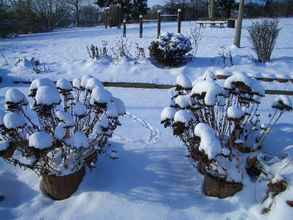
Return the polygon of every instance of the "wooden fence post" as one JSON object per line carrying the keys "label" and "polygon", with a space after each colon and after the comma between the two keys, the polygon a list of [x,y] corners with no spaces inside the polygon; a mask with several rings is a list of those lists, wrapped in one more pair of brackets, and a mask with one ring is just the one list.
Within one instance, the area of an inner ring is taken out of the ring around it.
{"label": "wooden fence post", "polygon": [[104,19],[105,29],[109,28],[108,27],[108,20],[109,20],[108,16],[109,16],[108,12],[108,8],[105,8],[104,13]]}
{"label": "wooden fence post", "polygon": [[143,38],[143,15],[140,15],[139,18],[139,28],[140,26],[139,37],[142,38]]}
{"label": "wooden fence post", "polygon": [[181,9],[178,9],[177,16],[177,21],[178,25],[177,30],[178,33],[181,33]]}
{"label": "wooden fence post", "polygon": [[161,12],[159,9],[157,12],[157,18],[158,22],[157,27],[157,38],[159,38],[161,33]]}
{"label": "wooden fence post", "polygon": [[123,37],[126,38],[126,19],[123,19]]}

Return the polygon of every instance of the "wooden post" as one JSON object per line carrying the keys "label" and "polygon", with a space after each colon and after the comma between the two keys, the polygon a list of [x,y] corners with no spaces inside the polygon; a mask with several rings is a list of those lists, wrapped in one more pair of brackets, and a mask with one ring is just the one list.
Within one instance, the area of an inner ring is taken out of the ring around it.
{"label": "wooden post", "polygon": [[239,12],[236,25],[236,29],[234,41],[234,45],[239,48],[240,48],[241,35],[242,23],[244,11],[244,0],[240,0],[239,7]]}
{"label": "wooden post", "polygon": [[126,19],[123,19],[123,37],[126,38]]}
{"label": "wooden post", "polygon": [[108,12],[108,8],[105,8],[104,13],[104,19],[105,29],[109,28],[108,27],[108,16],[109,16]]}
{"label": "wooden post", "polygon": [[143,38],[143,15],[140,15],[139,18],[139,25],[140,29],[139,32],[139,37],[142,38]]}
{"label": "wooden post", "polygon": [[177,16],[177,32],[180,33],[181,33],[181,9],[178,9]]}
{"label": "wooden post", "polygon": [[158,25],[157,23],[157,38],[159,38],[161,33],[161,12],[159,9],[157,12]]}

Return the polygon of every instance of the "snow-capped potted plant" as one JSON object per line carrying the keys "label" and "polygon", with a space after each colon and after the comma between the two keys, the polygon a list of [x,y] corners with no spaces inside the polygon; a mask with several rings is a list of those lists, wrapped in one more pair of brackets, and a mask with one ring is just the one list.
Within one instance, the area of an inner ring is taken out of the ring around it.
{"label": "snow-capped potted plant", "polygon": [[150,45],[149,48],[151,58],[152,58],[157,62],[162,65],[169,66],[177,66],[182,65],[186,61],[187,55],[192,49],[192,45],[190,39],[182,34],[178,33],[169,33],[167,32],[159,37],[159,39],[153,40]]}
{"label": "snow-capped potted plant", "polygon": [[108,138],[112,135],[114,130],[120,125],[119,119],[125,112],[125,108],[123,103],[120,99],[113,97],[111,93],[105,89],[100,81],[90,76],[86,76],[79,79],[75,79],[71,82],[64,79],[59,79],[56,83],[47,79],[37,79],[32,82],[29,88],[29,99],[19,90],[12,88],[8,90],[5,95],[5,108],[6,112],[0,112],[0,126],[1,134],[0,155],[6,160],[16,166],[30,169],[42,177],[40,187],[42,192],[54,199],[60,200],[67,198],[76,191],[85,173],[85,166],[93,166],[97,156],[106,150]]}
{"label": "snow-capped potted plant", "polygon": [[247,164],[251,156],[256,154],[260,149],[265,136],[271,132],[272,128],[276,123],[284,112],[292,110],[292,105],[288,97],[281,96],[272,105],[274,112],[266,125],[261,124],[261,118],[258,110],[261,103],[261,99],[265,94],[263,87],[255,79],[248,77],[245,73],[235,72],[229,77],[225,81],[223,85],[217,82],[215,75],[211,72],[207,72],[201,79],[197,80],[192,83],[185,75],[178,75],[176,82],[176,88],[171,91],[171,99],[170,106],[164,108],[161,114],[161,121],[164,126],[172,128],[174,135],[178,136],[188,148],[189,156],[195,164],[199,172],[204,175],[203,192],[207,195],[222,198],[233,195],[242,189],[242,184],[244,177],[248,173]]}

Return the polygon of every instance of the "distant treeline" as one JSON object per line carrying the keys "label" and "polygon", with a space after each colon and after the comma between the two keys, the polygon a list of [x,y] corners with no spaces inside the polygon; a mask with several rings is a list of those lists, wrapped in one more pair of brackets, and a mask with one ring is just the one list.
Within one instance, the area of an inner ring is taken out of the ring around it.
{"label": "distant treeline", "polygon": [[[139,14],[144,14],[145,19],[156,19],[158,9],[163,14],[176,14],[179,7],[182,11],[183,20],[191,20],[208,18],[208,2],[212,0],[166,0],[164,6],[154,6],[151,8],[146,8],[146,0],[101,1],[97,1],[96,4],[88,5],[84,5],[82,0],[0,0],[0,36],[6,36],[12,33],[22,33],[47,32],[59,27],[80,26],[93,26],[103,23],[103,11],[104,7],[108,7],[114,4],[120,4],[123,10],[123,17],[128,19],[129,23],[137,20]],[[245,17],[284,17],[293,15],[293,0],[264,0],[257,4],[246,1],[245,12]],[[216,18],[225,19],[237,16],[238,3],[234,0],[214,0]],[[127,5],[128,3],[131,7]],[[138,7],[133,7],[135,5]]]}

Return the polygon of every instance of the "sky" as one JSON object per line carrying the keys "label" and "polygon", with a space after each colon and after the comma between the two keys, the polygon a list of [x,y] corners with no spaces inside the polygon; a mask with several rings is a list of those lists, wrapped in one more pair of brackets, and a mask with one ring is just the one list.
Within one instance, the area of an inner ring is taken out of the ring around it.
{"label": "sky", "polygon": [[161,4],[162,4],[166,1],[164,0],[148,0],[148,3],[149,7],[154,5]]}

